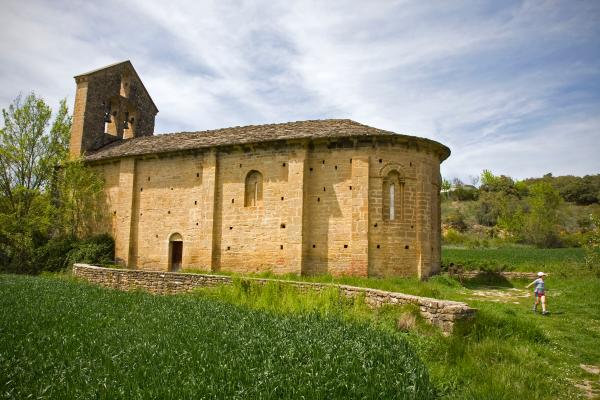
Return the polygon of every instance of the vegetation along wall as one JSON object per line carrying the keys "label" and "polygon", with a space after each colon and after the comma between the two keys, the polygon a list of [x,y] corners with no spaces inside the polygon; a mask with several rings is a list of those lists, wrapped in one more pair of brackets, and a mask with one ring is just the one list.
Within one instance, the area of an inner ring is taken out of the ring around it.
{"label": "vegetation along wall", "polygon": [[[154,293],[164,294],[183,293],[199,287],[209,287],[232,284],[233,278],[226,276],[150,271],[137,271],[105,268],[76,263],[73,267],[73,274],[90,282],[121,290],[143,289]],[[400,305],[405,304],[415,304],[419,306],[420,312],[426,321],[440,328],[443,332],[451,333],[457,321],[465,321],[471,319],[475,314],[475,310],[464,303],[452,301],[440,300],[373,289],[342,285],[256,278],[245,278],[253,282],[260,283],[276,282],[286,285],[291,285],[301,290],[320,290],[334,286],[339,288],[341,294],[348,297],[364,295],[366,303],[373,307],[379,307],[386,304]]]}

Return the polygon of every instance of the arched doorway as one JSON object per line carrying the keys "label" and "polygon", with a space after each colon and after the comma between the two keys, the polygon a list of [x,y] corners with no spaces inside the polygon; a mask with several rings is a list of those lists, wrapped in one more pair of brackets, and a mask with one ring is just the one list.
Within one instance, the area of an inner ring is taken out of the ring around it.
{"label": "arched doorway", "polygon": [[179,271],[182,265],[183,245],[183,241],[182,237],[179,233],[175,233],[170,236],[169,242],[169,271]]}

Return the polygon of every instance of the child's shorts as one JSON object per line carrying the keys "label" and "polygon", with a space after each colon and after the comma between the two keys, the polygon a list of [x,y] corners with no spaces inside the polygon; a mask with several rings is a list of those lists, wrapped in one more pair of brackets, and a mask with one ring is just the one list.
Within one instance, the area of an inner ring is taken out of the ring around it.
{"label": "child's shorts", "polygon": [[544,296],[545,294],[545,292],[541,291],[543,292],[535,292],[535,296],[538,297]]}

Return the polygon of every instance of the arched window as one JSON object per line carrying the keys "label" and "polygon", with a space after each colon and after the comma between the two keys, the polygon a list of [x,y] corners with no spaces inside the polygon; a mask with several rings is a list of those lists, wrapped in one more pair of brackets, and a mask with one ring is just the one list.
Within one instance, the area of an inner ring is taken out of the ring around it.
{"label": "arched window", "polygon": [[262,174],[256,170],[252,170],[247,174],[245,182],[245,199],[244,203],[245,207],[250,207],[259,205],[262,201],[263,193],[263,181]]}
{"label": "arched window", "polygon": [[384,221],[398,221],[402,219],[402,213],[404,189],[404,182],[397,171],[393,170],[388,173],[384,178],[382,191],[383,201],[383,208],[382,212]]}

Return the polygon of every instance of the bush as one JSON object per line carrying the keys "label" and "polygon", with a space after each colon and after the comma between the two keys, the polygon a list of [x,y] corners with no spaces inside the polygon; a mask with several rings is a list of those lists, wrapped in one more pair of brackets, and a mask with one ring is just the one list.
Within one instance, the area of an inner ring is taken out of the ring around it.
{"label": "bush", "polygon": [[443,244],[454,245],[458,245],[463,244],[468,240],[467,236],[453,229],[448,229],[442,238]]}
{"label": "bush", "polygon": [[114,254],[115,250],[114,241],[109,235],[106,234],[96,235],[84,240],[77,242],[66,258],[67,267],[75,263],[98,264],[102,265],[105,264],[112,263],[114,259]]}
{"label": "bush", "polygon": [[444,220],[444,222],[450,226],[453,229],[459,232],[465,232],[468,227],[465,221],[464,216],[459,210],[453,210],[448,214]]}
{"label": "bush", "polygon": [[67,266],[67,258],[77,242],[75,238],[69,237],[59,237],[51,239],[44,245],[35,249],[35,264],[38,268],[38,272],[43,271],[57,272],[66,268]]}
{"label": "bush", "polygon": [[476,188],[468,186],[459,186],[452,191],[450,195],[454,200],[461,201],[473,201],[477,200],[479,196],[479,192]]}
{"label": "bush", "polygon": [[79,263],[98,264],[102,265],[112,263],[114,259],[114,240],[107,234],[97,235],[81,240],[71,237],[61,237],[53,238],[35,250],[34,263],[36,270],[31,272],[37,273],[44,271],[56,272],[68,268],[75,263]]}

